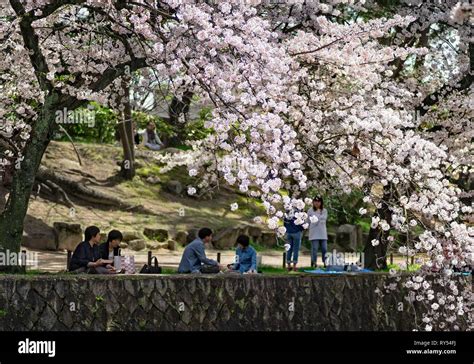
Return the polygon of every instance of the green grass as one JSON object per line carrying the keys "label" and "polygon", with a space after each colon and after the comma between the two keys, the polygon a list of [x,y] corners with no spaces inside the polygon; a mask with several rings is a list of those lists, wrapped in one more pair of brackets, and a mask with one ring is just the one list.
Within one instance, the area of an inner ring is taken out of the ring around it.
{"label": "green grass", "polygon": [[282,268],[283,267],[277,268],[278,267],[268,266],[263,265],[259,267],[259,271],[263,272],[261,273],[274,274],[288,274],[288,272],[287,270]]}
{"label": "green grass", "polygon": [[177,273],[177,269],[173,268],[170,268],[162,267],[162,274],[175,274]]}
{"label": "green grass", "polygon": [[[287,268],[262,265],[262,266],[259,267],[259,271],[260,271],[264,274],[276,274],[287,275],[292,274],[286,269]],[[299,267],[298,269],[298,273],[304,273],[304,270],[310,270],[313,268],[309,267]]]}
{"label": "green grass", "polygon": [[265,211],[263,207],[263,203],[256,199],[239,195],[238,194],[237,202],[239,206],[238,212],[244,216],[248,218],[253,218],[256,216],[264,215]]}
{"label": "green grass", "polygon": [[192,147],[191,147],[187,145],[181,145],[177,146],[174,148],[185,151],[192,150]]}
{"label": "green grass", "polygon": [[148,166],[136,169],[136,173],[138,176],[146,178],[152,176],[158,176],[160,173],[160,167],[156,165],[150,165]]}
{"label": "green grass", "polygon": [[[288,272],[286,268],[264,265],[260,265],[259,270],[264,274],[289,275],[294,274],[294,272]],[[19,272],[15,274],[21,275],[32,276],[40,275],[59,276],[76,276],[76,274],[68,272],[60,272],[54,273],[50,272],[46,272],[38,270],[27,270],[26,273]],[[169,275],[177,274],[177,269],[169,267],[162,267],[162,274]],[[381,272],[389,272],[392,268],[397,271],[401,271],[397,264],[388,264],[387,269],[378,271]],[[421,266],[418,264],[408,265],[408,272],[415,272],[419,270]],[[298,267],[298,273],[304,273],[304,270],[310,270],[315,268],[307,267]],[[96,299],[99,302],[103,300],[102,296],[97,296]],[[10,274],[12,273],[0,272],[0,274]],[[256,248],[256,244],[252,244],[253,247]]]}
{"label": "green grass", "polygon": [[196,178],[189,176],[189,174],[188,170],[186,166],[177,166],[165,173],[160,173],[156,175],[161,179],[162,182],[167,182],[173,180],[178,181],[184,186],[192,185],[196,184]]}
{"label": "green grass", "polygon": [[[407,272],[414,272],[418,271],[421,267],[421,265],[417,264],[410,264],[409,263]],[[398,264],[388,264],[387,267],[387,269],[379,271],[387,272],[391,270],[389,269],[394,269],[397,271],[401,271],[400,266],[399,268]]]}
{"label": "green grass", "polygon": [[132,193],[136,194],[138,190],[139,192],[140,197],[145,197],[156,198],[159,193],[159,187],[153,186],[151,186],[142,180],[138,178],[134,178],[133,180],[122,182],[122,186],[127,189]]}

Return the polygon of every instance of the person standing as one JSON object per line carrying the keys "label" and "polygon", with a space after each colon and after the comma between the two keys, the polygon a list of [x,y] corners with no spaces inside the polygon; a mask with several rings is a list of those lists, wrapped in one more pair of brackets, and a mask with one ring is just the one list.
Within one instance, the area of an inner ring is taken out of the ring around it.
{"label": "person standing", "polygon": [[[291,213],[286,213],[284,220],[284,225],[286,229],[286,233],[288,242],[290,246],[289,250],[287,252],[287,267],[288,271],[292,270],[297,271],[297,267],[299,252],[301,244],[302,237],[302,233],[304,229],[302,225],[295,224],[295,216]],[[293,267],[290,266],[293,262]]]}
{"label": "person standing", "polygon": [[317,256],[319,248],[321,245],[322,258],[324,267],[326,267],[326,263],[327,241],[328,239],[326,223],[328,215],[328,213],[324,206],[323,198],[318,196],[313,199],[313,205],[308,211],[309,237],[311,244],[311,266],[316,268],[317,264]]}

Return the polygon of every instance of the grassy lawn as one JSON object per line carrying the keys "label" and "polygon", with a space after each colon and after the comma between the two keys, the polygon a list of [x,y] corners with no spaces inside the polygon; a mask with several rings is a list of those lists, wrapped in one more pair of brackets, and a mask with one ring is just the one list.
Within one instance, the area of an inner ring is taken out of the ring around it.
{"label": "grassy lawn", "polygon": [[[288,272],[287,268],[268,266],[262,265],[259,269],[262,273],[273,274],[294,274],[294,272]],[[298,269],[297,267],[298,273],[304,273],[304,270],[310,270],[315,268],[307,267],[299,267]]]}
{"label": "grassy lawn", "polygon": [[[413,272],[418,271],[421,267],[421,265],[417,264],[412,264],[408,265],[408,272]],[[387,272],[391,270],[389,269],[394,269],[397,271],[401,271],[400,266],[399,268],[398,264],[388,264],[387,267],[387,269],[380,271]]]}

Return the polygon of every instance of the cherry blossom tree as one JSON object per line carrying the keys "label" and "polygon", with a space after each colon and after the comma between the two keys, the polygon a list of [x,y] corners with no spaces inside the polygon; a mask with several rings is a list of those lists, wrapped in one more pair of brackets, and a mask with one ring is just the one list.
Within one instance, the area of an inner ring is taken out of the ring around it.
{"label": "cherry blossom tree", "polygon": [[[426,68],[429,73],[434,45],[423,38],[445,22],[453,28],[446,32],[456,37],[465,37],[469,7],[454,4],[434,10],[412,2],[389,16],[349,17],[354,13],[369,12],[374,2],[338,0],[326,3],[297,1],[279,6],[257,2],[212,3],[173,1],[26,1],[13,0],[1,6],[2,24],[0,30],[0,51],[4,56],[0,64],[2,95],[2,164],[21,159],[20,168],[15,170],[6,208],[0,217],[0,241],[3,247],[18,250],[31,188],[43,154],[56,127],[54,116],[57,110],[77,108],[89,100],[116,106],[116,96],[125,76],[145,67],[169,82],[171,92],[179,103],[193,95],[213,105],[212,117],[205,126],[214,131],[205,139],[192,143],[193,151],[162,158],[171,165],[187,164],[191,176],[202,177],[196,186],[187,186],[190,194],[224,183],[262,201],[268,215],[267,226],[282,235],[286,230],[280,223],[285,210],[294,210],[297,224],[307,227],[307,209],[313,190],[325,194],[363,190],[365,206],[360,213],[373,212],[371,246],[382,248],[375,257],[383,260],[393,241],[391,230],[406,235],[406,243],[399,251],[407,256],[422,253],[427,256],[419,273],[408,286],[430,302],[431,310],[423,319],[424,329],[456,329],[459,317],[470,311],[470,293],[452,277],[472,265],[473,231],[460,220],[461,213],[472,213],[472,206],[464,206],[460,199],[461,189],[450,180],[453,167],[464,154],[463,142],[448,135],[449,143],[440,142],[423,124],[447,126],[450,121],[439,114],[441,108],[427,110],[422,119],[415,116],[415,108],[433,106],[428,100],[436,100],[468,126],[469,99],[459,102],[455,92],[464,92],[470,87],[458,87],[449,95],[443,92],[443,69],[427,81],[420,76],[409,77],[409,70]],[[465,75],[466,47],[460,47],[454,74]],[[447,287],[449,294],[434,297],[432,285]],[[412,233],[415,225],[423,230],[416,239]],[[438,281],[430,283],[429,278],[434,272]],[[392,34],[402,34],[392,41]]]}
{"label": "cherry blossom tree", "polygon": [[[428,255],[417,281],[435,272],[441,275],[433,285],[454,287],[456,303],[445,309],[446,300],[441,297],[436,303],[431,292],[432,312],[423,319],[428,330],[439,320],[435,327],[456,329],[456,319],[463,315],[471,304],[469,286],[456,284],[451,278],[454,272],[469,270],[472,265],[473,230],[460,221],[460,212],[470,213],[473,209],[460,201],[461,189],[450,181],[455,153],[464,155],[463,150],[437,143],[435,138],[426,136],[425,120],[415,117],[415,107],[428,105],[424,98],[433,96],[409,79],[399,81],[393,72],[401,75],[409,65],[410,59],[424,59],[429,51],[429,44],[423,41],[420,47],[413,47],[403,40],[387,45],[386,39],[395,28],[412,29],[405,37],[418,30],[423,31],[431,27],[435,21],[451,21],[449,8],[425,20],[426,8],[422,8],[417,17],[396,15],[389,19],[381,19],[345,24],[329,21],[327,16],[311,17],[300,25],[294,20],[271,27],[271,21],[266,24],[266,29],[293,29],[277,36],[274,48],[281,52],[278,67],[270,63],[245,68],[245,79],[236,75],[237,87],[227,86],[233,92],[215,103],[214,117],[208,124],[216,133],[204,141],[195,144],[196,153],[179,159],[181,163],[188,163],[192,177],[203,173],[207,176],[196,186],[198,190],[224,180],[241,191],[262,200],[268,214],[267,226],[283,234],[286,230],[279,224],[285,210],[295,209],[296,222],[306,227],[307,217],[304,210],[310,203],[306,192],[316,189],[321,192],[341,191],[348,192],[355,188],[365,190],[364,202],[377,212],[371,221],[375,235],[371,239],[372,246],[384,246],[379,258],[385,260],[386,249],[394,242],[388,232],[393,229],[406,236],[406,243],[399,251],[408,257],[420,252]],[[409,285],[408,287],[433,292],[431,283]],[[468,103],[462,103],[449,111],[466,114]],[[447,76],[440,70],[440,75],[431,82],[431,88],[440,86],[439,76]],[[425,231],[415,238],[412,231],[417,225]],[[460,47],[459,65],[465,57],[466,48]],[[305,14],[304,5],[291,8]],[[426,28],[420,27],[419,22],[430,21]],[[267,80],[280,86],[269,88]],[[262,11],[262,18],[270,17],[268,12]],[[318,8],[324,12],[329,9],[326,5]],[[466,29],[461,27],[457,34],[463,34]],[[196,193],[196,187],[190,187],[189,192]],[[284,12],[278,8],[278,17]]]}
{"label": "cherry blossom tree", "polygon": [[[254,78],[270,61],[274,67],[265,71],[266,75],[272,77],[260,86],[260,93],[278,93],[283,96],[284,85],[280,78],[287,70],[287,64],[278,60],[285,57],[284,48],[274,47],[277,35],[268,30],[266,21],[257,16],[254,8],[245,4],[230,5],[226,4],[183,3],[179,1],[62,1],[12,1],[1,4],[1,25],[0,32],[2,59],[0,66],[2,94],[2,166],[15,166],[6,206],[0,217],[0,239],[3,249],[19,250],[23,226],[22,222],[27,211],[29,196],[44,152],[57,126],[57,112],[71,112],[91,100],[118,108],[117,97],[125,94],[122,83],[132,72],[145,68],[170,80],[170,90],[178,102],[190,93],[235,111],[235,101],[229,88],[241,83],[241,87],[249,87],[243,82],[250,74]],[[242,74],[248,67],[249,73]]]}

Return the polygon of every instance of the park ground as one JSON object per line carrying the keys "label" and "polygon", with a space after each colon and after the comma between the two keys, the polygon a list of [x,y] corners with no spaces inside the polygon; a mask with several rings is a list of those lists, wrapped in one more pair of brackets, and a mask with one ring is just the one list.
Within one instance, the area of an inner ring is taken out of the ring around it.
{"label": "park ground", "polygon": [[[29,258],[35,259],[34,266],[30,266],[29,270],[37,273],[41,272],[54,273],[64,272],[66,270],[67,254],[65,251],[50,251],[26,249]],[[275,250],[266,250],[257,253],[261,256],[262,272],[279,273],[283,273],[287,272],[283,268],[283,251]],[[164,268],[164,272],[169,273],[173,273],[178,267],[182,253],[182,249],[175,251],[170,251],[166,249],[161,249],[153,252],[153,255],[157,257],[160,265]],[[221,263],[226,264],[232,263],[236,253],[232,250],[223,250],[207,249],[207,256],[212,259],[217,259],[217,254],[220,253]],[[124,248],[121,255],[134,255],[137,270],[147,262],[147,251],[136,252]],[[300,254],[298,267],[299,266],[301,270],[310,269],[310,254],[308,250],[303,248]],[[405,258],[401,256],[393,256],[393,265],[388,265],[395,268],[397,264],[405,261]],[[319,266],[321,266],[321,257],[319,254],[318,258]],[[416,269],[416,265],[408,267],[411,269]]]}
{"label": "park ground", "polygon": [[[137,150],[137,175],[133,180],[127,181],[117,177],[119,169],[118,163],[122,157],[121,146],[108,144],[75,143],[75,148],[70,142],[51,142],[43,159],[42,166],[69,179],[132,205],[140,205],[153,213],[138,213],[112,207],[106,207],[82,200],[71,194],[69,198],[74,204],[74,214],[71,214],[71,208],[65,205],[63,201],[57,201],[37,190],[32,195],[24,228],[30,234],[41,234],[43,229],[52,227],[54,222],[79,223],[83,227],[90,225],[98,225],[104,233],[112,229],[141,231],[145,228],[160,228],[172,231],[184,231],[201,226],[208,226],[214,229],[230,227],[242,224],[253,225],[252,221],[255,216],[264,216],[264,211],[258,201],[249,199],[227,188],[216,191],[211,195],[193,199],[184,193],[177,193],[168,187],[171,181],[177,181],[185,186],[194,182],[187,174],[185,169],[176,169],[165,173],[155,159],[158,154],[141,149]],[[37,254],[37,265],[31,269],[46,272],[60,272],[65,270],[67,257],[66,250],[53,251],[30,246],[22,248]],[[271,248],[256,245],[258,253],[261,257],[261,265],[274,271],[280,269],[282,273],[283,250],[282,246]],[[183,247],[179,245],[175,251],[164,249],[153,250],[153,254],[158,257],[160,265],[172,271],[177,268],[182,254]],[[216,259],[218,251],[221,255],[221,263],[226,264],[233,262],[235,254],[230,246],[228,250],[207,250],[208,257]],[[137,267],[146,263],[148,249],[137,251],[122,248],[122,255],[134,255]],[[308,247],[303,245],[300,253],[299,266],[303,269],[310,266],[310,253]],[[231,211],[229,207],[232,202],[239,202],[239,210]],[[393,263],[403,262],[405,258],[394,256]],[[329,243],[328,252],[334,248]]]}

